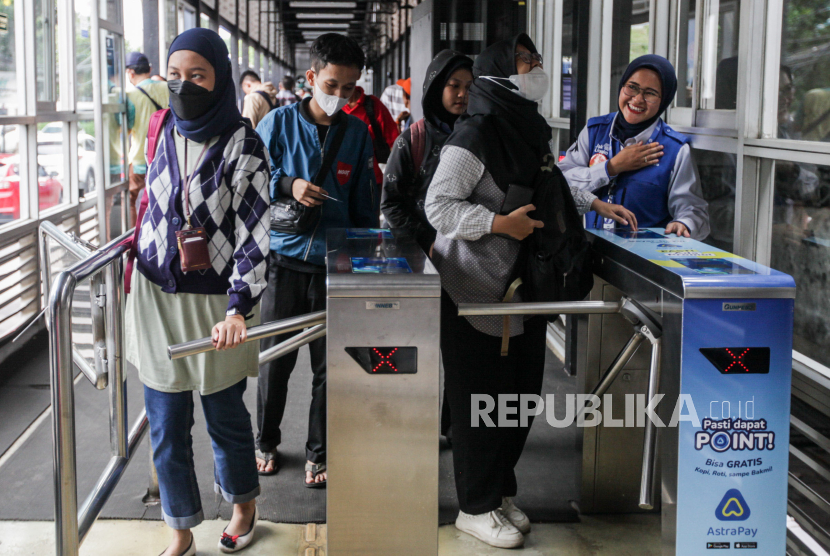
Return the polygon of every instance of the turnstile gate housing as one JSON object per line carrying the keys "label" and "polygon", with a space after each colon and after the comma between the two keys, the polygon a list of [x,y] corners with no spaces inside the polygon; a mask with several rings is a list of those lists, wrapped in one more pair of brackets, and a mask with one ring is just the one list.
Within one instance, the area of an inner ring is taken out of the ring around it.
{"label": "turnstile gate housing", "polygon": [[437,555],[438,513],[438,488],[440,276],[415,241],[393,237],[389,230],[330,230],[327,237],[327,370],[328,434],[327,535],[329,556]]}
{"label": "turnstile gate housing", "polygon": [[[722,548],[751,548],[756,555],[781,555],[785,550],[794,283],[790,276],[690,239],[663,235],[661,228],[634,232],[594,230],[589,234],[595,255],[595,273],[598,278],[591,300],[618,300],[622,292],[662,317],[663,338],[661,391],[665,396],[658,406],[658,414],[668,426],[680,395],[693,403],[700,426],[682,420],[677,428],[661,428],[658,440],[658,472],[661,496],[663,555],[691,556]],[[583,452],[581,512],[637,512],[643,428],[602,427],[582,429]],[[577,373],[581,391],[590,392],[632,330],[618,314],[577,317]],[[614,418],[624,419],[624,394],[644,393],[648,370],[648,346],[644,344],[608,392],[614,395]],[[691,414],[688,404],[682,410],[683,416]]]}

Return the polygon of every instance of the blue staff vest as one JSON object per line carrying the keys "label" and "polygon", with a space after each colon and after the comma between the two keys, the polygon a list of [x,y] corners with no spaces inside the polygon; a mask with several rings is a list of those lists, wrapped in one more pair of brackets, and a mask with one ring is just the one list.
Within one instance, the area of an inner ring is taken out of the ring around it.
{"label": "blue staff vest", "polygon": [[[621,205],[634,212],[640,228],[665,226],[672,221],[668,206],[668,195],[671,177],[677,156],[682,146],[689,142],[688,138],[670,128],[664,121],[660,118],[648,142],[659,142],[663,147],[663,155],[658,164],[645,167],[635,171],[625,172],[616,176],[606,185],[593,192],[601,200]],[[620,149],[620,142],[611,137],[614,119],[617,113],[611,113],[604,116],[592,118],[588,120],[590,160],[606,158],[610,160]],[[593,210],[585,215],[586,228],[603,228],[603,218]],[[617,227],[624,228],[620,223]]]}

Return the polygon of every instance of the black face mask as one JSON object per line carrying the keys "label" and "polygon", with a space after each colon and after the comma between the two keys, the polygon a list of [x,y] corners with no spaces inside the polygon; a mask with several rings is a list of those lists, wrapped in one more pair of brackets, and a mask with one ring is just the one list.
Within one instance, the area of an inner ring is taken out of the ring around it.
{"label": "black face mask", "polygon": [[177,80],[168,80],[169,98],[170,105],[177,117],[183,120],[192,120],[198,118],[203,115],[211,109],[215,102],[213,92],[204,88],[189,81]]}

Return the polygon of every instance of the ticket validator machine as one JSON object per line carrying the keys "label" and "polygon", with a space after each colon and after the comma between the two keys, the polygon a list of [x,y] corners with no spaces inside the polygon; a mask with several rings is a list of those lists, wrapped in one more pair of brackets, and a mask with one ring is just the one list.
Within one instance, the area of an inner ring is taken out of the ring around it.
{"label": "ticket validator machine", "polygon": [[420,555],[438,554],[438,485],[440,282],[437,271],[415,241],[393,235],[389,230],[330,230],[327,239],[327,469],[327,522],[328,552],[329,556]]}
{"label": "ticket validator machine", "polygon": [[[710,549],[753,549],[752,554],[777,556],[785,553],[793,318],[795,283],[790,276],[688,238],[664,235],[662,228],[637,231],[590,230],[596,280],[589,299],[543,313],[542,304],[527,303],[513,311],[504,305],[459,305],[459,314],[577,314],[576,371],[579,391],[609,393],[614,404],[600,426],[582,428],[582,467],[580,507],[581,513],[622,513],[660,509],[663,556],[691,556],[709,553]],[[637,402],[627,412],[625,404],[648,392],[664,395],[655,410],[664,427],[636,424]],[[679,406],[677,426],[670,426]]]}

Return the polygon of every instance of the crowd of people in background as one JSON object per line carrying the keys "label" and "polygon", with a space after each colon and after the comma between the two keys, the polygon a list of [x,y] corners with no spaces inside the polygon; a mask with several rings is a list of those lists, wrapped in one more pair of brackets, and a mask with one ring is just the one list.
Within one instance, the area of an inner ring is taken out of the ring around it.
{"label": "crowd of people in background", "polygon": [[[452,443],[456,491],[460,508],[455,527],[494,547],[521,547],[532,525],[513,500],[520,486],[515,473],[533,419],[520,428],[472,427],[469,406],[472,394],[540,394],[544,370],[546,321],[541,317],[458,317],[457,303],[519,301],[526,295],[513,279],[523,256],[522,242],[547,225],[529,199],[507,209],[514,187],[529,188],[553,151],[552,130],[537,109],[549,83],[541,54],[525,33],[489,46],[475,60],[451,49],[438,53],[421,80],[423,118],[413,122],[410,103],[413,78],[400,79],[378,98],[357,86],[366,60],[354,39],[331,32],[314,40],[304,81],[285,75],[277,87],[247,70],[238,82],[244,94],[240,113],[226,45],[212,30],[196,28],[177,36],[168,53],[166,78],[155,78],[144,54],[129,54],[126,75],[134,87],[127,95],[130,136],[130,194],[136,228],[131,251],[138,271],[128,276],[126,357],[138,370],[144,393],[165,521],[175,533],[163,556],[191,556],[196,553],[191,529],[203,520],[192,455],[193,390],[200,394],[215,457],[215,491],[233,506],[233,517],[217,543],[222,552],[237,552],[251,543],[258,518],[259,476],[278,474],[289,379],[298,361],[295,351],[258,368],[258,354],[297,333],[245,343],[249,326],[326,309],[326,230],[337,228],[375,228],[382,214],[388,226],[411,234],[442,275],[441,343],[445,381],[441,431]],[[699,237],[708,234],[708,217],[687,140],[659,118],[674,96],[677,82],[671,64],[660,56],[647,55],[632,62],[619,84],[619,110],[591,120],[563,159],[558,175],[588,227],[609,229],[660,226],[677,235]],[[309,344],[312,372],[305,471],[297,483],[312,489],[326,486],[326,345],[323,337]],[[217,350],[172,362],[159,347],[210,335]],[[249,377],[258,377],[256,434],[242,397]]]}

